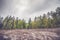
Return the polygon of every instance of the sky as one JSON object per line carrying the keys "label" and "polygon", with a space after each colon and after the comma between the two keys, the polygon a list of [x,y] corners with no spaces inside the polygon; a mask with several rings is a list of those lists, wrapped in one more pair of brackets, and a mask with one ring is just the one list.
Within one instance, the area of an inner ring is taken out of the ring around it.
{"label": "sky", "polygon": [[52,11],[56,11],[54,10],[58,7],[60,7],[60,0],[0,0],[0,16],[1,16],[5,17],[9,15],[10,16],[11,15],[12,16],[19,17],[21,19],[25,18],[23,19],[28,20],[29,18],[33,18],[31,19],[33,20],[35,16],[39,16],[44,14],[45,13]]}

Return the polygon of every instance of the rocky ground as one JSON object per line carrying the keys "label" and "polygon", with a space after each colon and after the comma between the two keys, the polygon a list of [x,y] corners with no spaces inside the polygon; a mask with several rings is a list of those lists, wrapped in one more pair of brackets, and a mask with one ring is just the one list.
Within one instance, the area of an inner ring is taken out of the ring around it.
{"label": "rocky ground", "polygon": [[9,30],[0,30],[0,40],[60,40],[60,28],[55,28],[53,29],[21,29]]}

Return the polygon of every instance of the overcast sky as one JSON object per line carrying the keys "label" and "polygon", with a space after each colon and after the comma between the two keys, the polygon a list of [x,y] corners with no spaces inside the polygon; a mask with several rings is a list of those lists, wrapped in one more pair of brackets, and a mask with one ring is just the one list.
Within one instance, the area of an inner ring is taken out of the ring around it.
{"label": "overcast sky", "polygon": [[0,0],[0,15],[4,17],[8,15],[9,15],[21,18],[21,19],[24,18],[25,20],[29,20],[27,19],[31,17],[32,19],[36,16],[39,16],[43,14],[43,13],[47,13],[49,11],[53,11],[57,8],[55,7],[59,7],[60,5],[60,0]]}

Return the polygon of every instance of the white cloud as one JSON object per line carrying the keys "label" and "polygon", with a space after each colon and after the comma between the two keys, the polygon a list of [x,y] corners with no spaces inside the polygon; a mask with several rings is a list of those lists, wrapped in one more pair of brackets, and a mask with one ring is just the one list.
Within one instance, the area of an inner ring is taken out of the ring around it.
{"label": "white cloud", "polygon": [[42,15],[42,14],[55,9],[57,6],[60,6],[60,1],[58,0],[3,0],[3,4],[5,4],[1,7],[3,7],[1,12],[0,13],[2,16],[13,15],[22,19],[23,18],[27,20],[28,20],[28,19],[30,16],[33,20],[34,16],[37,16]]}

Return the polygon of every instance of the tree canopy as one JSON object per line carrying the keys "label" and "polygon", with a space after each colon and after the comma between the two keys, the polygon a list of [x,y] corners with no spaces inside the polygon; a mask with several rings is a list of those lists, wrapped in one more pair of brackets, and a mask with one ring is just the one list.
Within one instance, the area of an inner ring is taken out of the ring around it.
{"label": "tree canopy", "polygon": [[22,20],[17,17],[15,19],[14,15],[12,18],[12,16],[8,16],[4,18],[0,16],[0,29],[31,29],[44,28],[55,28],[60,27],[60,7],[57,7],[56,11],[55,12],[53,11],[46,13],[48,14],[43,14],[43,16],[40,15],[40,16],[34,18],[34,21],[31,20],[31,18],[29,18],[28,23],[24,20],[26,19],[22,19]]}

